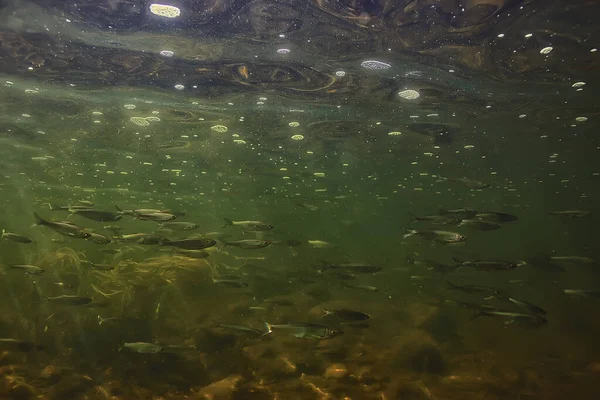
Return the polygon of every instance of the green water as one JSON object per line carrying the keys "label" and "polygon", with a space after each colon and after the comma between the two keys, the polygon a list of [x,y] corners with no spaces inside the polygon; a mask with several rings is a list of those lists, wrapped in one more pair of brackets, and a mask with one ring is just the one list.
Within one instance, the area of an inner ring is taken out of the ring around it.
{"label": "green water", "polygon": [[[0,240],[0,339],[18,339],[22,345],[0,340],[0,399],[535,399],[594,398],[600,365],[598,294],[572,295],[569,290],[600,290],[598,234],[598,108],[594,91],[598,81],[596,5],[571,2],[447,1],[288,2],[223,0],[208,2],[179,1],[180,16],[171,19],[152,14],[150,1],[0,1],[0,229],[32,239],[30,244]],[[519,218],[487,232],[464,224],[436,225],[414,219],[460,208],[507,213]],[[280,328],[268,335],[263,320],[273,324],[314,324],[344,332],[332,338],[301,339]],[[119,215],[116,206],[124,210],[159,209],[200,226],[191,231],[165,230],[138,211]],[[109,245],[65,236],[35,222],[34,212],[49,221],[69,221],[80,231],[109,237]],[[479,316],[483,309],[519,313],[526,319],[542,316],[508,301],[509,296],[547,311],[545,323],[534,326],[498,316]],[[409,229],[450,231],[466,236],[465,242],[444,245],[421,234],[403,238]],[[188,237],[216,239],[202,256],[166,245]],[[469,266],[457,268],[460,261],[486,260],[520,262],[515,269],[485,272]],[[361,311],[371,317],[365,322],[350,322],[324,315],[324,309]],[[73,205],[116,214],[118,221],[97,222],[76,214]],[[261,233],[225,225],[224,219],[261,221],[274,227]],[[502,296],[456,291],[448,284],[493,287]],[[380,270],[374,274],[328,267],[347,263],[367,264]],[[88,298],[88,305],[60,305],[51,298],[64,295]],[[227,243],[255,239],[268,241],[264,249],[242,249]],[[125,344],[139,342],[157,345],[158,352],[140,353]],[[136,232],[156,235],[154,245],[125,238]],[[31,276],[10,266],[31,263],[45,272]],[[578,219],[549,212],[580,209],[592,213]],[[482,183],[483,189],[455,180],[464,178]],[[218,324],[243,325],[251,331],[223,327]],[[449,271],[434,270],[432,261],[446,265]],[[549,258],[563,256],[587,257],[568,261]],[[412,90],[418,98],[402,98],[404,90]]]}

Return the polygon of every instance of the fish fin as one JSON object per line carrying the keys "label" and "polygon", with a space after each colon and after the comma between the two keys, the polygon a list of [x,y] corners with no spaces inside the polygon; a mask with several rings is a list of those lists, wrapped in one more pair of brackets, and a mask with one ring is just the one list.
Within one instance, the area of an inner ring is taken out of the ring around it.
{"label": "fish fin", "polygon": [[227,218],[223,218],[223,219],[225,223],[226,224],[222,227],[224,228],[229,227],[234,225],[232,220]]}
{"label": "fish fin", "polygon": [[5,231],[6,233],[5,229],[2,229],[2,236],[1,234],[0,239],[3,239],[5,235]]}
{"label": "fish fin", "polygon": [[333,313],[334,312],[328,309],[324,308],[323,311],[323,317],[325,317],[329,315],[332,315]]}
{"label": "fish fin", "polygon": [[406,234],[403,235],[403,239],[405,239],[416,234],[417,232],[417,231],[412,229],[408,229]]}

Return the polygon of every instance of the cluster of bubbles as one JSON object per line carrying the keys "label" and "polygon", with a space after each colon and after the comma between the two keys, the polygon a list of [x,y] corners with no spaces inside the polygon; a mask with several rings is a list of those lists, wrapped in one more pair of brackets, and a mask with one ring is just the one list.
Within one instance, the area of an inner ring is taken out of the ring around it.
{"label": "cluster of bubbles", "polygon": [[379,61],[373,60],[366,60],[361,63],[361,66],[367,69],[372,70],[385,70],[391,68],[390,64]]}
{"label": "cluster of bubbles", "polygon": [[405,90],[398,93],[399,96],[404,99],[411,100],[417,99],[420,95],[418,91],[410,89],[406,90]]}
{"label": "cluster of bubbles", "polygon": [[172,57],[174,56],[174,52],[169,50],[162,50],[158,53],[162,56],[167,57]]}
{"label": "cluster of bubbles", "polygon": [[223,133],[228,131],[228,129],[226,126],[222,125],[215,125],[211,127],[211,131],[212,130],[216,132]]}
{"label": "cluster of bubbles", "polygon": [[176,18],[180,16],[181,10],[177,7],[169,5],[164,5],[162,4],[152,3],[149,8],[152,13],[156,15],[168,18]]}
{"label": "cluster of bubbles", "polygon": [[159,117],[153,116],[149,116],[151,117],[131,117],[130,120],[133,123],[139,126],[148,126],[150,122],[159,122],[161,121]]}

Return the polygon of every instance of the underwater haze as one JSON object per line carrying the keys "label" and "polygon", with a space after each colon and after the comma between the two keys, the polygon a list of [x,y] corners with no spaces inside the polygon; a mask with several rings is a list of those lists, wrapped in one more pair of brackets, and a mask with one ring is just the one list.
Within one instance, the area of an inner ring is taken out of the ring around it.
{"label": "underwater haze", "polygon": [[600,3],[577,0],[156,0],[0,0],[0,399],[143,400],[339,400],[531,400],[594,399],[600,392],[600,323],[597,317],[600,301],[600,176],[599,103],[594,91],[600,84]]}

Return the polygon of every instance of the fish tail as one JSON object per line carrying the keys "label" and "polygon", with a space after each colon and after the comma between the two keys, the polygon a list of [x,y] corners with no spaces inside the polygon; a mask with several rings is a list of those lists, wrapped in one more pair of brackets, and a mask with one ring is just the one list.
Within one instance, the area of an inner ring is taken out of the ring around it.
{"label": "fish tail", "polygon": [[458,258],[454,256],[453,255],[452,260],[458,264],[463,264],[463,261]]}
{"label": "fish tail", "polygon": [[47,221],[46,221],[42,218],[35,212],[34,211],[33,215],[36,221],[35,225],[46,225],[47,223]]}
{"label": "fish tail", "polygon": [[262,322],[263,322],[265,328],[265,332],[260,336],[262,337],[266,336],[272,333],[272,325],[267,322],[263,320]]}
{"label": "fish tail", "polygon": [[225,223],[225,226],[224,224],[223,228],[232,226],[234,225],[232,220],[227,218],[223,218],[223,219]]}
{"label": "fish tail", "polygon": [[446,281],[447,285],[450,287],[455,289],[459,287],[458,286],[449,281]]}
{"label": "fish tail", "polygon": [[63,207],[60,206],[55,204],[48,203],[49,207],[51,211],[59,211],[63,210]]}
{"label": "fish tail", "polygon": [[123,212],[123,211],[119,206],[115,205],[116,210],[119,212]]}
{"label": "fish tail", "polygon": [[329,315],[333,314],[333,311],[332,311],[328,309],[324,308],[323,311],[323,317],[325,317]]}
{"label": "fish tail", "polygon": [[408,229],[406,234],[403,235],[403,239],[405,239],[416,234],[417,232],[416,230],[412,229]]}

